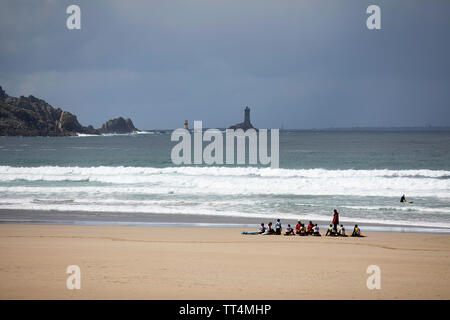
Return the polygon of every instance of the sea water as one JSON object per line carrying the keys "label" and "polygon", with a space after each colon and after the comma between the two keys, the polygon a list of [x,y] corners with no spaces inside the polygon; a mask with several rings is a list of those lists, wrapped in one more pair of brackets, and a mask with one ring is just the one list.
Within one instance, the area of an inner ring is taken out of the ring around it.
{"label": "sea water", "polygon": [[[170,153],[176,143],[170,141],[170,132],[153,131],[142,134],[66,137],[0,137],[0,222],[38,222],[45,212],[45,222],[71,221],[75,223],[146,224],[149,216],[171,217],[171,223],[199,222],[213,223],[216,216],[225,225],[234,225],[238,218],[247,218],[265,222],[278,218],[291,221],[301,219],[306,222],[310,220],[324,224],[331,220],[333,209],[338,209],[343,224],[357,223],[380,228],[384,227],[417,230],[427,229],[450,233],[450,131],[280,131],[280,168],[238,165],[207,166],[177,166],[171,163]],[[402,193],[413,204],[399,203]]]}

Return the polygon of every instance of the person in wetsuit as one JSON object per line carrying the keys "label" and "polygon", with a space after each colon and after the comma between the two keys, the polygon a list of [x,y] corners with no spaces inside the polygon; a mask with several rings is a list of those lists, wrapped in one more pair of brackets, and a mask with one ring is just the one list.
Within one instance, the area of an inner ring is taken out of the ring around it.
{"label": "person in wetsuit", "polygon": [[352,237],[362,237],[360,229],[357,224],[356,226],[355,224],[355,226],[352,233]]}
{"label": "person in wetsuit", "polygon": [[261,226],[259,230],[259,234],[264,234],[266,230],[265,225],[264,227],[264,223],[261,223]]}
{"label": "person in wetsuit", "polygon": [[289,235],[294,235],[294,231],[290,224],[288,224],[288,228],[287,226],[285,234],[286,236]]}
{"label": "person in wetsuit", "polygon": [[327,231],[325,236],[335,236],[336,234],[333,228],[333,226],[331,223]]}
{"label": "person in wetsuit", "polygon": [[277,220],[275,228],[276,234],[279,235],[281,234],[282,228],[281,224],[280,219],[277,219]]}
{"label": "person in wetsuit", "polygon": [[272,222],[269,222],[269,223],[266,230],[264,234],[267,235],[271,235],[275,234],[275,230],[272,227]]}
{"label": "person in wetsuit", "polygon": [[334,226],[334,233],[337,233],[337,227],[339,223],[339,214],[336,209],[334,209],[334,213],[332,223]]}

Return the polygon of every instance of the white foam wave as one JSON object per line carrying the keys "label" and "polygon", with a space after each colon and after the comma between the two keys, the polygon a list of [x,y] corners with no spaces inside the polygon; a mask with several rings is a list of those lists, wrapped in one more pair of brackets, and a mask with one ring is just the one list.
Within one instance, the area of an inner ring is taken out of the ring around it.
{"label": "white foam wave", "polygon": [[352,178],[356,177],[363,178],[377,177],[430,178],[450,178],[450,171],[422,169],[416,170],[391,170],[387,169],[379,170],[356,170],[352,169],[342,170],[314,169],[297,169],[242,167],[170,167],[163,168],[143,167],[109,166],[87,167],[66,167],[56,166],[22,167],[0,166],[0,180],[4,175],[11,174],[33,174],[37,173],[41,174],[78,175],[82,174],[89,175],[116,175],[120,174],[139,175],[174,174],[198,176],[208,175],[209,176],[241,176],[260,177],[307,178]]}
{"label": "white foam wave", "polygon": [[97,137],[100,135],[93,134],[89,134],[77,133],[76,136],[73,137]]}
{"label": "white foam wave", "polygon": [[134,132],[126,133],[107,133],[98,135],[96,134],[89,134],[77,133],[75,137],[92,137],[111,136],[124,136],[135,135],[150,134],[154,134],[154,132],[150,131],[132,131]]}
{"label": "white foam wave", "polygon": [[[55,187],[51,189],[59,192],[74,191],[75,187],[81,192],[91,192],[94,187],[100,192],[111,193],[123,192],[125,187],[127,192],[146,194],[162,194],[166,193],[185,194],[249,194],[294,195],[342,195],[365,196],[395,196],[406,193],[410,196],[425,196],[450,198],[450,179],[441,178],[450,175],[450,171],[418,170],[333,170],[318,169],[302,170],[259,168],[197,167],[176,167],[162,168],[140,167],[21,167],[0,166],[0,182],[27,181],[42,181],[55,182],[59,181],[76,182],[86,182],[86,185],[72,185],[65,187]],[[27,192],[45,192],[48,186],[25,185],[18,187],[1,186],[0,190],[4,191]],[[91,182],[107,184],[101,187],[90,186]]]}
{"label": "white foam wave", "polygon": [[[438,170],[361,170],[291,169],[211,167],[174,167],[164,168],[142,167],[59,167],[55,166],[27,167],[0,166],[0,209],[59,210],[57,211],[136,213],[199,214],[247,217],[279,217],[285,219],[296,219],[300,209],[303,219],[329,220],[329,206],[350,209],[347,216],[355,222],[426,225],[438,227],[450,224],[449,216],[450,210],[450,171]],[[404,193],[411,197],[426,199],[419,205],[400,206],[397,197]],[[375,201],[367,196],[384,197],[383,201]],[[305,204],[297,203],[297,199],[308,199]],[[435,209],[436,198],[440,207]],[[341,207],[333,200],[341,201]],[[394,204],[391,199],[396,197]]]}
{"label": "white foam wave", "polygon": [[424,212],[436,214],[436,213],[449,214],[450,214],[450,208],[442,208],[426,207],[418,206],[406,205],[404,206],[400,206],[396,207],[390,206],[341,206],[344,208],[354,209],[361,210],[387,211],[392,211],[419,212],[424,213]]}

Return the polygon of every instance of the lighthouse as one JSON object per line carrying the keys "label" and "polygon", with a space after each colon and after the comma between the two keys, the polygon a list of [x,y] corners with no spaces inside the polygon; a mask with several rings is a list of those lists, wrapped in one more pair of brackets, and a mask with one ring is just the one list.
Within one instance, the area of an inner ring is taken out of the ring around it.
{"label": "lighthouse", "polygon": [[250,124],[250,109],[247,105],[244,111],[244,123],[249,124]]}
{"label": "lighthouse", "polygon": [[250,109],[247,105],[246,108],[244,110],[244,121],[241,123],[239,123],[228,128],[236,130],[237,129],[241,129],[245,130],[250,129],[252,128],[257,130],[258,129],[254,128],[250,121]]}

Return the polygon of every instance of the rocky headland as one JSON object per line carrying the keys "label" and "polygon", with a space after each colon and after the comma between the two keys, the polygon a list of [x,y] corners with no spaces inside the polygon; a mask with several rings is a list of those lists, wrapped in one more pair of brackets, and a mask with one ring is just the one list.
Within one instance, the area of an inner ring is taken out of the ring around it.
{"label": "rocky headland", "polygon": [[7,95],[0,85],[0,136],[74,136],[80,134],[89,134],[98,135],[106,133],[130,133],[139,130],[134,127],[131,119],[125,119],[121,117],[107,121],[103,124],[101,128],[97,129],[90,125],[85,127],[78,122],[76,115],[58,108],[53,107],[45,101],[31,95],[27,97],[23,96],[17,98]]}

